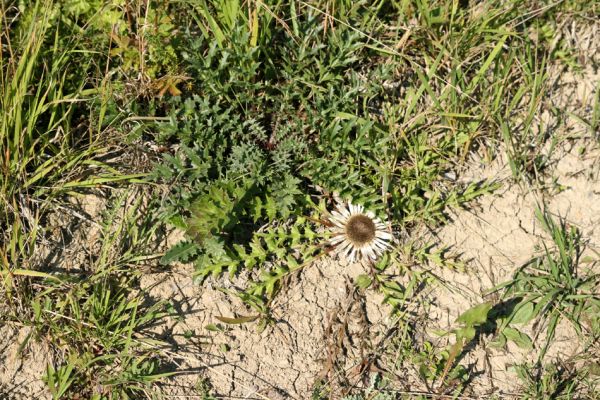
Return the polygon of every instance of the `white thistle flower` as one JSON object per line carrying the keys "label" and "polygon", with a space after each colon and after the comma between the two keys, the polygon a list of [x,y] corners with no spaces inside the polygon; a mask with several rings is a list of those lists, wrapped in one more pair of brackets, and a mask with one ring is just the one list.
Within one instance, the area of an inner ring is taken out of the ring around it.
{"label": "white thistle flower", "polygon": [[370,211],[365,211],[362,205],[354,205],[349,202],[347,204],[343,203],[338,204],[335,209],[330,213],[329,220],[333,226],[331,230],[333,235],[329,242],[337,254],[344,255],[346,259],[353,262],[359,259],[369,259],[373,261],[390,248],[393,238],[392,234],[386,231],[386,225]]}

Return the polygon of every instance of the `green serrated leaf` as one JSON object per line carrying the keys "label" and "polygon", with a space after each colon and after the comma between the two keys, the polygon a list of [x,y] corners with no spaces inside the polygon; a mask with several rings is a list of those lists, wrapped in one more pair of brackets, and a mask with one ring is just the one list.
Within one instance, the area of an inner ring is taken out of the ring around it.
{"label": "green serrated leaf", "polygon": [[188,241],[182,241],[177,244],[167,251],[160,261],[161,265],[167,265],[173,262],[179,261],[180,262],[187,262],[193,257],[197,255],[200,248],[196,243]]}
{"label": "green serrated leaf", "polygon": [[184,231],[188,229],[188,227],[186,223],[184,218],[180,215],[176,215],[172,217],[169,220],[170,223],[177,228],[184,230]]}
{"label": "green serrated leaf", "polygon": [[260,197],[256,197],[254,200],[253,218],[253,222],[255,223],[261,218],[262,214],[263,205],[262,201]]}
{"label": "green serrated leaf", "polygon": [[269,220],[274,220],[277,214],[277,205],[272,197],[268,196],[267,196],[265,205],[265,211]]}

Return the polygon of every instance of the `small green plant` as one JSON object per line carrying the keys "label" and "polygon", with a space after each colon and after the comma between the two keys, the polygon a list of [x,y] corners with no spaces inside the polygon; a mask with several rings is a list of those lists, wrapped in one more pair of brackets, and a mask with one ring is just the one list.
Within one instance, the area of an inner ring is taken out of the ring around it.
{"label": "small green plant", "polygon": [[579,378],[575,372],[570,372],[553,364],[549,364],[545,366],[524,364],[513,367],[517,376],[523,385],[524,391],[521,398],[524,400],[533,400],[568,399],[579,398],[577,395],[578,390]]}
{"label": "small green plant", "polygon": [[511,280],[495,287],[493,291],[502,290],[504,299],[515,303],[512,313],[503,320],[499,327],[499,344],[504,343],[508,339],[524,342],[529,348],[530,340],[517,331],[508,327],[509,324],[524,324],[537,318],[536,325],[541,326],[541,322],[546,322],[546,339],[539,355],[541,361],[552,341],[559,321],[567,319],[581,338],[588,337],[593,341],[597,334],[593,327],[597,325],[600,297],[597,293],[600,283],[600,275],[593,273],[591,269],[586,270],[581,258],[583,247],[579,231],[574,227],[569,227],[565,221],[558,223],[545,211],[537,209],[536,216],[540,224],[550,236],[554,245],[550,247],[543,242],[544,255],[533,258],[519,269]]}
{"label": "small green plant", "polygon": [[450,346],[443,354],[445,354],[444,361],[444,367],[442,371],[438,371],[432,376],[439,380],[440,387],[444,387],[447,383],[446,380],[453,381],[458,377],[457,372],[464,374],[466,371],[457,362],[464,353],[465,349],[476,337],[488,320],[488,315],[492,307],[491,303],[487,302],[475,306],[464,312],[455,321],[461,326],[447,333],[455,335],[455,343]]}
{"label": "small green plant", "polygon": [[61,366],[56,369],[50,364],[47,367],[46,375],[42,378],[46,383],[53,398],[54,399],[61,399],[68,392],[75,378],[72,374],[73,370],[73,365],[70,362],[66,365]]}
{"label": "small green plant", "polygon": [[[388,371],[393,372],[393,376],[399,376],[415,377],[418,379],[408,379],[400,385],[393,384],[389,385],[395,389],[402,388],[410,393],[407,398],[411,396],[417,396],[420,391],[426,396],[426,392],[458,396],[463,392],[469,379],[469,370],[458,363],[456,355],[451,355],[452,345],[446,348],[438,346],[432,342],[415,337],[415,327],[408,324],[398,325],[397,333],[385,343],[385,353],[382,357],[388,367]],[[399,397],[403,390],[398,390]]]}
{"label": "small green plant", "polygon": [[[456,321],[461,325],[449,333],[456,335],[456,342],[449,348],[447,362],[441,377],[442,383],[449,369],[462,356],[467,345],[479,335],[493,335],[493,339],[486,344],[495,347],[504,348],[509,340],[525,350],[532,350],[536,341],[523,331],[524,326],[534,320],[539,332],[545,327],[546,337],[534,367],[522,365],[514,367],[525,388],[524,398],[572,398],[583,376],[588,373],[588,368],[581,369],[582,375],[568,374],[552,365],[543,364],[544,357],[554,337],[558,323],[563,319],[570,321],[587,348],[598,339],[598,314],[600,299],[597,294],[600,283],[600,276],[582,268],[583,244],[578,230],[562,221],[558,224],[546,211],[536,210],[536,217],[553,242],[553,247],[543,243],[544,254],[531,259],[516,272],[513,279],[497,286],[490,292],[503,291],[502,301],[494,305],[489,301],[475,306],[463,313]],[[593,372],[595,363],[586,362]],[[591,388],[594,384],[588,383],[586,387]]]}
{"label": "small green plant", "polygon": [[[188,51],[183,52],[187,71],[198,84],[189,92],[163,103],[168,122],[152,123],[153,136],[161,143],[179,145],[175,154],[165,154],[154,170],[153,181],[168,185],[162,208],[163,219],[186,232],[186,239],[172,247],[161,260],[165,265],[175,261],[194,262],[198,281],[228,275],[232,280],[242,271],[250,271],[250,281],[240,296],[263,316],[267,305],[289,276],[319,254],[324,237],[314,223],[331,207],[334,194],[387,217],[394,229],[405,229],[421,223],[438,224],[446,219],[445,211],[492,191],[497,186],[482,182],[446,186],[443,176],[448,167],[448,156],[467,150],[469,133],[462,132],[464,120],[446,109],[444,118],[430,112],[413,118],[412,112],[432,95],[437,107],[444,108],[432,90],[440,60],[435,61],[430,75],[409,74],[410,82],[419,88],[401,101],[401,107],[392,106],[397,98],[373,83],[397,79],[392,64],[400,68],[416,67],[393,54],[362,71],[361,58],[374,54],[367,35],[342,23],[329,31],[323,21],[324,16],[319,8],[307,6],[302,14],[294,14],[291,31],[278,19],[259,31],[278,39],[264,47],[258,37],[256,47],[247,45],[254,41],[245,14],[236,2],[208,2],[194,8],[200,16],[202,36],[187,35]],[[416,277],[406,290],[392,278],[396,260],[394,256],[380,266],[376,286],[398,310],[420,278]],[[361,17],[360,10],[367,5],[366,1],[355,5],[345,4],[346,15],[365,31],[383,29],[382,20]],[[454,134],[439,127],[454,123],[462,133],[459,142]],[[486,73],[489,64],[478,69],[480,76]],[[497,56],[498,50],[489,54],[490,61]],[[451,103],[446,108],[454,110],[460,106]]]}

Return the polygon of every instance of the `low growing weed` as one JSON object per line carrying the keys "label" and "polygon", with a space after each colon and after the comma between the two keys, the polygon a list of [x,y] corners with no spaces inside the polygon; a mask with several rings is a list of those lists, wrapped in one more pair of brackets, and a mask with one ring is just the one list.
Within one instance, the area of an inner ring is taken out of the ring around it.
{"label": "low growing weed", "polygon": [[546,338],[539,355],[539,360],[543,358],[552,342],[558,323],[563,319],[569,321],[579,336],[593,342],[596,338],[598,313],[600,309],[600,297],[597,293],[600,286],[600,275],[592,273],[592,268],[586,268],[582,258],[583,244],[577,228],[567,225],[564,221],[557,223],[547,212],[537,209],[536,215],[539,222],[552,239],[555,248],[549,247],[543,242],[543,255],[532,259],[517,271],[513,279],[497,286],[494,291],[502,290],[505,299],[515,303],[512,313],[499,324],[500,335],[498,339],[501,344],[514,335],[505,331],[509,324],[524,324],[535,319],[539,331],[545,324]]}
{"label": "low growing weed", "polygon": [[[266,303],[282,284],[283,278],[318,253],[319,226],[311,222],[322,218],[334,195],[364,205],[387,218],[396,231],[424,223],[434,225],[445,220],[445,207],[458,206],[494,189],[492,184],[477,182],[457,186],[442,176],[450,165],[449,159],[469,148],[469,117],[455,110],[460,107],[439,82],[443,70],[441,56],[422,60],[381,53],[388,47],[381,41],[374,49],[366,32],[383,32],[384,22],[373,15],[370,19],[361,14],[368,4],[361,2],[350,7],[342,23],[334,16],[335,29],[327,29],[321,9],[309,6],[293,16],[291,30],[277,19],[258,32],[274,38],[269,46],[246,49],[254,40],[245,19],[232,9],[213,20],[207,16],[210,8],[199,12],[205,22],[201,37],[188,33],[189,51],[184,52],[188,71],[202,85],[162,103],[170,121],[154,123],[146,129],[162,143],[178,146],[174,154],[167,154],[154,170],[153,179],[168,185],[162,208],[165,220],[186,231],[188,238],[167,252],[162,262],[194,262],[198,279],[217,278],[227,272],[233,277],[246,267],[253,275],[244,299]],[[477,69],[477,82],[470,84],[470,96],[485,87],[483,77],[492,62],[504,62],[494,48],[482,49],[488,60]],[[404,97],[373,82],[396,82],[418,88]],[[376,287],[386,290],[386,296],[405,298],[402,287],[390,281]],[[416,63],[433,63],[428,76],[422,75]],[[425,44],[430,40],[421,30],[414,36]],[[444,113],[421,111],[430,104]],[[456,46],[467,46],[455,36]],[[433,30],[442,35],[441,25]],[[228,35],[220,37],[226,26]],[[375,62],[365,63],[370,56]],[[290,10],[274,7],[285,13]]]}

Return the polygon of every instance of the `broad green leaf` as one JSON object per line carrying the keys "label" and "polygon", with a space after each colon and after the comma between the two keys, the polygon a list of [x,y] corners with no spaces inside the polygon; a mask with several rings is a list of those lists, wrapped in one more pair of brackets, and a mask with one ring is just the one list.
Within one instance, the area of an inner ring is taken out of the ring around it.
{"label": "broad green leaf", "polygon": [[372,282],[372,278],[368,275],[364,274],[362,274],[357,277],[355,282],[357,287],[364,289],[370,286]]}
{"label": "broad green leaf", "polygon": [[502,332],[506,337],[509,340],[513,341],[520,348],[528,350],[533,348],[532,340],[527,334],[523,333],[518,330],[513,328],[507,327]]}
{"label": "broad green leaf", "polygon": [[467,342],[471,341],[475,336],[476,332],[475,328],[471,327],[472,326],[467,326],[456,331],[456,335],[457,341],[461,341],[463,339]]}
{"label": "broad green leaf", "polygon": [[535,317],[534,310],[534,304],[531,302],[524,303],[526,304],[521,303],[518,305],[516,310],[513,315],[511,322],[512,323],[520,324],[524,324],[530,321]]}
{"label": "broad green leaf", "polygon": [[466,325],[471,327],[483,324],[487,321],[487,317],[489,312],[492,307],[491,302],[486,302],[473,307],[462,314],[457,318],[457,322],[460,322]]}
{"label": "broad green leaf", "polygon": [[491,347],[500,349],[505,347],[507,340],[506,336],[504,334],[500,333],[496,338],[489,342],[489,346]]}

